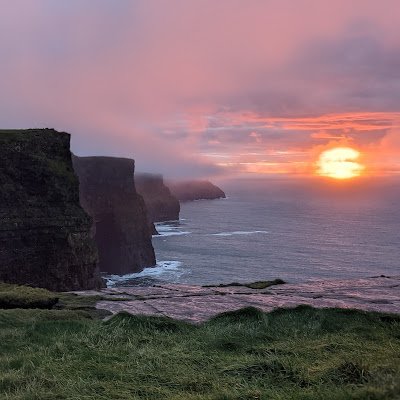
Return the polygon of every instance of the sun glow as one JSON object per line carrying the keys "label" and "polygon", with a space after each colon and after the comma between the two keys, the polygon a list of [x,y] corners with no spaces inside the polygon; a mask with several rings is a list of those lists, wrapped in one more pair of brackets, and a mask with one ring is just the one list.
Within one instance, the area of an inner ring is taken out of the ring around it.
{"label": "sun glow", "polygon": [[360,152],[352,148],[344,147],[339,147],[324,151],[321,153],[317,162],[317,174],[323,176],[330,177],[336,179],[348,179],[360,176],[365,167],[356,161],[360,158]]}

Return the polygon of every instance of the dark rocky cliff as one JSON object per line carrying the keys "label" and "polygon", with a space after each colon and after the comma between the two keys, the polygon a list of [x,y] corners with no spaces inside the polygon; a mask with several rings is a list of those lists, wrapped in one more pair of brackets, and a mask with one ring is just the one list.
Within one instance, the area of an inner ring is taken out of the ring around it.
{"label": "dark rocky cliff", "polygon": [[57,291],[91,289],[99,288],[102,284],[97,265],[97,250],[90,233],[92,221],[79,204],[78,180],[73,171],[70,150],[70,135],[50,129],[0,131],[0,280],[7,282],[41,287]]}
{"label": "dark rocky cliff", "polygon": [[135,176],[135,180],[137,191],[143,196],[148,212],[150,222],[160,222],[164,221],[177,220],[179,219],[180,205],[178,199],[172,195],[168,187],[164,183],[162,175],[143,173],[137,173]]}
{"label": "dark rocky cliff", "polygon": [[136,191],[134,179],[134,160],[110,157],[74,157],[73,161],[75,170],[80,180],[80,197],[82,206],[95,219],[95,239],[99,249],[99,261],[100,271],[110,273],[123,274],[142,271],[143,268],[155,265],[155,255],[151,240],[151,233],[148,222],[147,212],[143,198]]}
{"label": "dark rocky cliff", "polygon": [[194,180],[192,181],[182,181],[168,182],[167,184],[171,191],[173,195],[177,197],[181,201],[190,201],[204,199],[212,199],[225,198],[226,196],[224,192],[220,188],[208,181],[198,180]]}

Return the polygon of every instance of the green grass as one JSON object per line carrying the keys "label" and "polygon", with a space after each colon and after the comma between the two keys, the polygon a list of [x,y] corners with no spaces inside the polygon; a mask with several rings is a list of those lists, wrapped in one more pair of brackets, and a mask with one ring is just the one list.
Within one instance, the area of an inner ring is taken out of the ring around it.
{"label": "green grass", "polygon": [[[74,310],[0,310],[0,398],[7,400],[34,400],[79,399],[83,400],[154,399],[202,399],[225,400],[254,399],[305,400],[324,399],[400,399],[400,317],[349,310],[326,309],[318,310],[303,306],[290,310],[278,310],[268,314],[249,308],[221,315],[199,326],[159,317],[132,316],[122,313],[105,322],[98,319],[91,319],[78,307]],[[80,303],[75,297],[71,302]]]}
{"label": "green grass", "polygon": [[73,293],[59,293],[59,301],[55,304],[54,309],[65,310],[78,311],[87,314],[88,318],[97,319],[101,319],[107,316],[111,315],[111,312],[104,310],[96,309],[96,303],[101,300],[106,299],[102,296],[97,295],[87,296],[80,296]]}
{"label": "green grass", "polygon": [[[103,318],[112,313],[104,310],[99,310],[95,308],[97,302],[106,299],[102,296],[95,295],[91,296],[80,296],[73,293],[62,292],[58,293],[52,292],[44,289],[21,285],[9,284],[0,282],[0,309],[50,309],[79,311],[81,314],[86,313],[88,318]],[[113,298],[107,297],[107,300],[121,301],[126,300],[117,297]]]}
{"label": "green grass", "polygon": [[34,288],[9,284],[0,282],[0,308],[6,309],[17,308],[38,308],[51,309],[58,301],[58,297],[56,294],[44,289]]}

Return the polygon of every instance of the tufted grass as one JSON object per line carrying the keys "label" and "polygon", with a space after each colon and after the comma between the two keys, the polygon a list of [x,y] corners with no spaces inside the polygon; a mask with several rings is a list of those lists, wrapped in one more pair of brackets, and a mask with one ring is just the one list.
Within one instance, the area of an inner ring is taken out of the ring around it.
{"label": "tufted grass", "polygon": [[292,309],[282,309],[266,314],[251,308],[223,314],[199,326],[160,317],[132,316],[125,313],[118,314],[106,322],[89,318],[83,310],[0,310],[0,398],[7,400],[43,400],[70,399],[89,400],[130,399],[211,399],[215,400],[270,399],[288,400],[293,399],[400,399],[400,317],[352,310],[327,309],[317,310],[305,305]]}
{"label": "tufted grass", "polygon": [[[105,298],[99,295],[84,296],[80,296],[74,293],[64,292],[55,293],[45,289],[32,287],[24,285],[17,285],[0,282],[0,309],[52,309],[80,311],[80,314],[86,313],[88,318],[103,318],[111,313],[104,310],[99,310],[95,308],[97,302]],[[109,300],[121,301],[126,299],[117,298],[113,299],[106,298]]]}
{"label": "tufted grass", "polygon": [[39,308],[50,309],[58,302],[58,298],[56,294],[44,289],[34,288],[27,286],[21,286],[0,282],[0,308],[6,309],[19,308]]}

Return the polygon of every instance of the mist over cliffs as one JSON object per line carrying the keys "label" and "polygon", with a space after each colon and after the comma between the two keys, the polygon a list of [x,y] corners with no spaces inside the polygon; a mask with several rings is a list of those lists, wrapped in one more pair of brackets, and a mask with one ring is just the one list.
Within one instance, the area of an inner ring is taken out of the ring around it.
{"label": "mist over cliffs", "polygon": [[79,157],[73,156],[73,162],[74,168],[80,180],[80,198],[82,206],[95,221],[95,238],[99,251],[99,263],[100,271],[117,274],[124,274],[138,272],[147,267],[153,266],[156,262],[154,250],[151,241],[151,233],[145,203],[142,197],[137,193],[134,180],[134,160],[122,158],[108,157]]}
{"label": "mist over cliffs", "polygon": [[188,180],[186,181],[168,181],[167,184],[172,194],[181,201],[190,201],[204,199],[212,199],[225,198],[226,196],[224,192],[217,186],[206,180]]}
{"label": "mist over cliffs", "polygon": [[171,193],[170,189],[164,184],[164,180],[162,174],[139,173],[135,173],[135,181],[137,190],[143,197],[147,207],[149,220],[154,223],[179,219],[180,205],[178,199],[173,195]]}
{"label": "mist over cliffs", "polygon": [[49,129],[33,130],[0,131],[0,276],[0,280],[11,283],[26,284],[58,291],[69,290],[96,289],[102,285],[97,263],[98,257],[96,246],[91,234],[92,220],[79,204],[78,180],[73,171],[70,150],[70,134]]}

